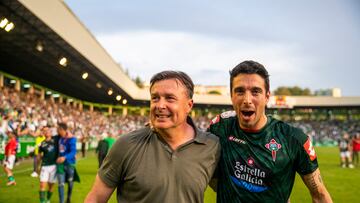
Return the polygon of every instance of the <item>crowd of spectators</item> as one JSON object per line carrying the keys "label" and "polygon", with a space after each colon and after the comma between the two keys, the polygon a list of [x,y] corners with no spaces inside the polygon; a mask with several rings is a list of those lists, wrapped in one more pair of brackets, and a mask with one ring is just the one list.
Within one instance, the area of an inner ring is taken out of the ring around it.
{"label": "crowd of spectators", "polygon": [[[3,87],[0,92],[0,136],[6,137],[6,132],[9,128],[17,133],[18,136],[35,134],[41,127],[47,125],[55,127],[58,122],[66,122],[70,132],[74,134],[80,141],[85,137],[89,140],[98,140],[103,133],[114,136],[123,134],[139,128],[145,124],[148,120],[148,118],[144,116],[132,116],[132,115],[124,117],[116,114],[107,117],[104,113],[97,111],[92,111],[87,110],[81,111],[71,105],[67,105],[64,103],[54,102],[54,100],[48,99],[43,100],[37,95],[23,92],[19,92],[7,87]],[[56,134],[56,128],[53,128],[54,130],[53,134]]]}
{"label": "crowd of spectators", "polygon": [[338,121],[340,120],[328,120],[326,121],[303,121],[289,122],[293,125],[301,129],[308,135],[312,138],[313,142],[318,145],[322,145],[337,144],[338,140],[342,137],[343,133],[346,132],[353,137],[358,132],[360,132],[360,125],[358,121],[354,120]]}

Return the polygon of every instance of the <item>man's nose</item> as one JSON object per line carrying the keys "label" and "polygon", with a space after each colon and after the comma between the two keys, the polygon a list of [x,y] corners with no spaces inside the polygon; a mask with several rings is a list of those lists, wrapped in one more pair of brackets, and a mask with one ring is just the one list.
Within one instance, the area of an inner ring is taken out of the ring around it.
{"label": "man's nose", "polygon": [[166,100],[164,98],[160,98],[158,102],[157,103],[157,108],[162,109],[164,109],[166,106]]}
{"label": "man's nose", "polygon": [[251,104],[252,102],[252,96],[250,92],[245,92],[243,103],[246,104]]}

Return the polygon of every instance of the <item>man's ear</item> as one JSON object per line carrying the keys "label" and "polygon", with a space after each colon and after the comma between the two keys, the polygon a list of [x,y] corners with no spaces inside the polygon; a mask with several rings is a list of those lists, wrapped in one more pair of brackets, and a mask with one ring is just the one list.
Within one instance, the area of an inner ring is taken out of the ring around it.
{"label": "man's ear", "polygon": [[268,103],[271,95],[270,91],[267,91],[265,96],[266,98],[266,105]]}
{"label": "man's ear", "polygon": [[187,111],[188,115],[190,113],[192,109],[194,104],[193,99],[189,99],[187,103],[188,108]]}

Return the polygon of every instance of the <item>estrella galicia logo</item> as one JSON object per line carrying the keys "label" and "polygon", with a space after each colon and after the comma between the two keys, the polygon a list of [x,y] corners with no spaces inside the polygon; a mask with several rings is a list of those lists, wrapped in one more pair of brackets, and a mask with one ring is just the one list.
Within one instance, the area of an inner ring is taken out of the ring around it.
{"label": "estrella galicia logo", "polygon": [[241,161],[236,161],[233,170],[234,168],[234,174],[230,177],[233,183],[240,187],[245,189],[251,192],[262,192],[269,189],[265,182],[266,177],[267,179],[267,175],[266,171],[265,171],[260,168],[256,166],[255,160],[251,157],[249,157],[244,165]]}

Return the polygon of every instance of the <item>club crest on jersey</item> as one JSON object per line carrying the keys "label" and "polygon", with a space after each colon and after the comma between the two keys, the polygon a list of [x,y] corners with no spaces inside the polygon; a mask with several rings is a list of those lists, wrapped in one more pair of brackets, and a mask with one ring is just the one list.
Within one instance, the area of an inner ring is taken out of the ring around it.
{"label": "club crest on jersey", "polygon": [[281,148],[281,144],[277,143],[275,139],[271,139],[271,141],[265,145],[266,148],[270,150],[272,154],[272,158],[275,163],[276,158],[276,154],[279,149]]}

